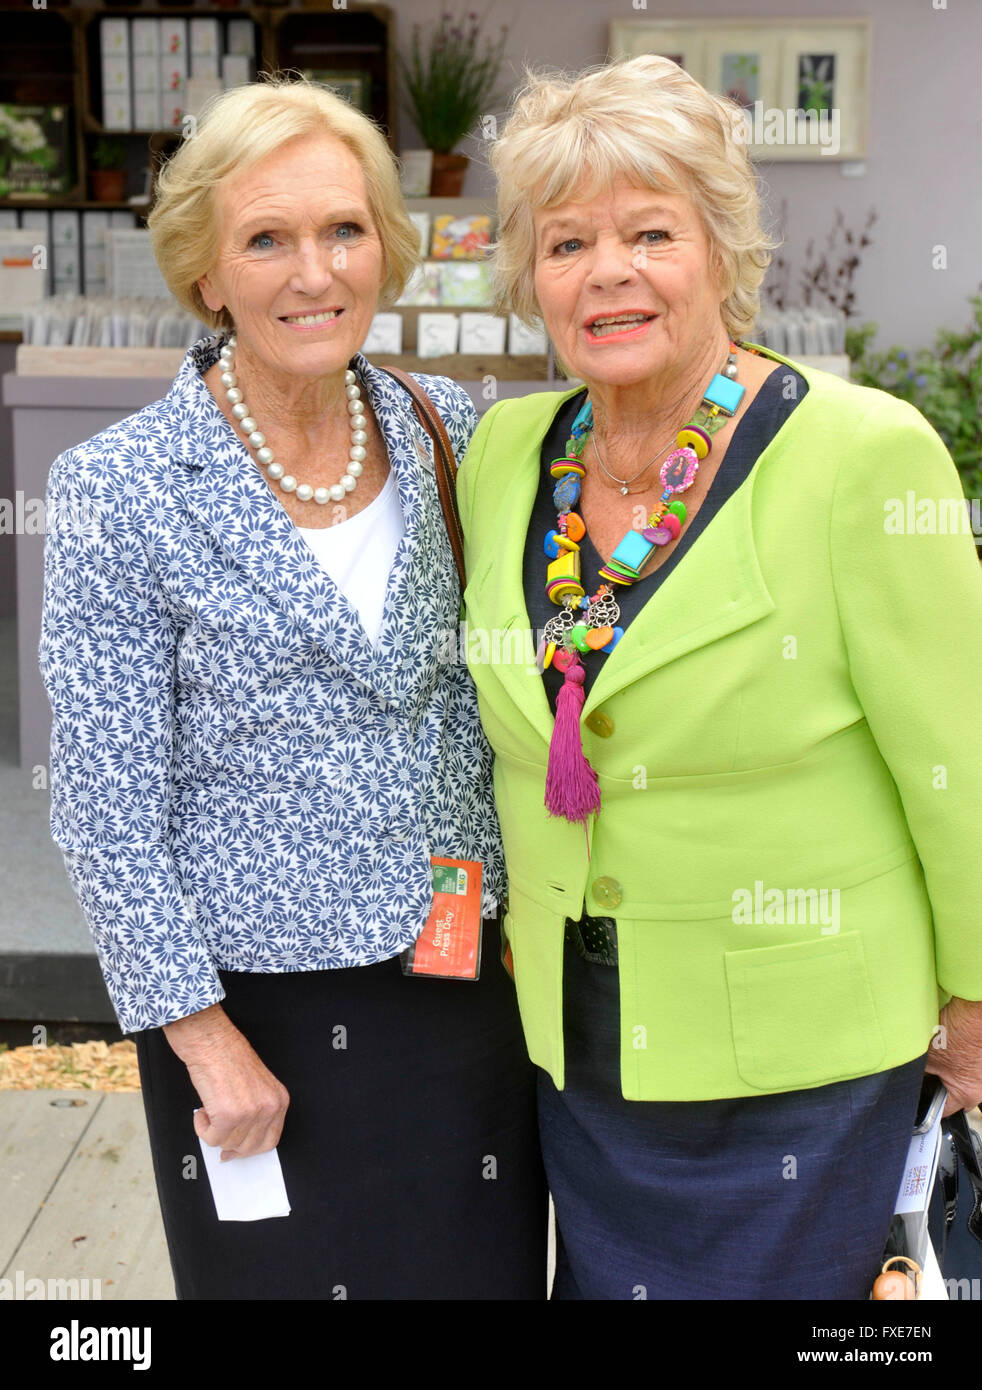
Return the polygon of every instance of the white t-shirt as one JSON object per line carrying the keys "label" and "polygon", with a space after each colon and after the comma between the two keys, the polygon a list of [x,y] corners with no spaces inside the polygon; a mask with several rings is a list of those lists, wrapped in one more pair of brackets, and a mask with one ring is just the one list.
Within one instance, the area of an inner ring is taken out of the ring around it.
{"label": "white t-shirt", "polygon": [[380,632],[388,579],[399,543],[406,530],[395,473],[391,470],[383,488],[368,506],[344,522],[322,528],[298,527],[299,532],[322,566],[359,614],[363,626],[372,644],[376,643]]}

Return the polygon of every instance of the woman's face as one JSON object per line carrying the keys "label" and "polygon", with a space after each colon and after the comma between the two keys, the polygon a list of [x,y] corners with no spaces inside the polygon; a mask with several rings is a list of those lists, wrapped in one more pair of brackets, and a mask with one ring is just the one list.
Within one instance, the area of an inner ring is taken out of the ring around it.
{"label": "woman's face", "polygon": [[384,272],[384,258],[360,166],[349,149],[333,137],[319,135],[292,140],[258,164],[225,180],[217,192],[220,236],[218,259],[212,270],[198,281],[205,303],[214,311],[227,306],[233,317],[240,353],[246,352],[261,360],[271,373],[321,377],[343,368],[366,338],[376,307]]}
{"label": "woman's face", "polygon": [[[684,375],[687,361],[697,362],[708,341],[725,337],[721,316],[722,298],[709,265],[709,241],[693,203],[685,196],[639,187],[620,177],[611,188],[587,202],[573,202],[535,212],[535,289],[547,329],[566,368],[588,383],[627,387],[664,373]],[[601,320],[631,314],[631,321],[605,327]]]}

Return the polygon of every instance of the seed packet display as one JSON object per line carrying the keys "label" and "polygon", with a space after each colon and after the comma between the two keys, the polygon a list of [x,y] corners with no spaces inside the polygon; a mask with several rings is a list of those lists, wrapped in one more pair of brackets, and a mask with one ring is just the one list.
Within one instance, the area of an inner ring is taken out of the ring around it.
{"label": "seed packet display", "polygon": [[467,980],[478,980],[480,972],[482,937],[481,896],[482,866],[480,862],[440,858],[433,858],[431,862],[433,879],[433,905],[428,919],[415,943],[400,955],[404,975]]}
{"label": "seed packet display", "polygon": [[481,259],[486,253],[490,244],[491,218],[483,214],[456,216],[452,214],[435,216],[433,223],[433,236],[430,254],[433,259]]}

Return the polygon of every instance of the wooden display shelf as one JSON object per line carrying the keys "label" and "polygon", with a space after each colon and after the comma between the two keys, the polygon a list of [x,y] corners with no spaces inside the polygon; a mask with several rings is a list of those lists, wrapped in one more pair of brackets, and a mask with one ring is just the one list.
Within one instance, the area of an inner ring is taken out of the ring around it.
{"label": "wooden display shelf", "polygon": [[112,139],[126,140],[136,137],[149,140],[162,135],[171,136],[180,139],[183,133],[181,126],[132,129],[123,131],[115,130],[105,126],[95,118],[87,114],[83,114],[83,129],[85,134],[100,136]]}
{"label": "wooden display shelf", "polygon": [[102,210],[111,211],[118,210],[131,211],[138,217],[143,216],[150,206],[148,200],[115,202],[109,202],[86,199],[69,200],[63,197],[40,197],[33,198],[24,197],[0,199],[0,208],[29,211],[48,210]]}
{"label": "wooden display shelf", "polygon": [[408,353],[397,354],[373,353],[369,359],[374,366],[397,366],[407,371],[448,377],[458,381],[481,381],[488,375],[503,381],[544,381],[549,379],[547,355],[469,354],[455,354],[437,357],[422,357]]}
{"label": "wooden display shelf", "polygon": [[[180,348],[132,348],[60,347],[21,344],[16,355],[17,376],[138,377],[171,378],[176,375],[185,357],[185,350]],[[544,355],[525,356],[465,354],[426,358],[408,354],[372,354],[370,361],[375,366],[398,366],[408,371],[446,376],[459,381],[481,381],[489,375],[503,381],[548,381],[548,358]]]}
{"label": "wooden display shelf", "polygon": [[183,348],[128,348],[74,347],[21,344],[16,353],[16,372],[18,376],[66,376],[111,378],[128,377],[173,378],[187,354]]}
{"label": "wooden display shelf", "polygon": [[267,67],[302,70],[365,73],[368,78],[368,113],[381,127],[393,150],[397,150],[397,76],[395,58],[394,18],[390,6],[373,3],[346,3],[335,8],[330,0],[312,0],[302,7],[283,6],[267,9],[264,14],[264,63]]}
{"label": "wooden display shelf", "polygon": [[[69,138],[69,165],[64,174],[75,181],[64,194],[46,197],[45,201],[53,202],[55,197],[72,200],[85,192],[84,154],[78,113],[81,109],[78,38],[78,17],[69,10],[61,11],[28,5],[18,13],[4,12],[2,52],[0,56],[0,102],[17,106],[57,105],[74,109]],[[3,206],[22,205],[19,199]]]}
{"label": "wooden display shelf", "polygon": [[[21,376],[51,375],[104,377],[125,376],[174,377],[183,360],[186,350],[179,348],[83,348],[38,346],[21,344],[16,354],[16,373]],[[547,355],[456,354],[438,357],[420,357],[413,354],[372,354],[369,360],[375,366],[398,366],[410,371],[447,376],[456,380],[479,381],[490,374],[504,381],[550,381]],[[821,356],[804,355],[794,358],[796,362],[849,379],[850,360],[847,355]],[[0,332],[0,341],[18,342],[20,333]],[[556,380],[559,387],[578,384],[575,378]]]}
{"label": "wooden display shelf", "polygon": [[182,136],[182,127],[164,127],[154,130],[111,130],[104,127],[101,76],[100,23],[102,19],[179,18],[249,19],[253,22],[256,39],[255,61],[257,74],[294,66],[370,72],[372,116],[386,129],[391,145],[396,149],[396,82],[394,44],[394,16],[390,6],[353,0],[310,0],[300,8],[272,1],[233,8],[221,6],[100,5],[32,8],[28,0],[26,13],[5,12],[4,54],[0,56],[0,102],[33,105],[58,103],[74,109],[72,142],[75,182],[65,194],[33,200],[1,200],[0,207],[88,208],[89,137],[104,136],[127,143],[132,158],[128,160],[131,187],[135,177],[138,143]]}
{"label": "wooden display shelf", "polygon": [[[123,141],[147,137],[160,132],[137,129],[118,130],[106,128],[102,120],[104,110],[101,65],[102,60],[100,31],[103,19],[151,19],[234,18],[250,20],[254,26],[257,66],[261,68],[264,43],[265,9],[246,7],[232,10],[218,8],[202,9],[190,6],[169,7],[129,5],[101,6],[79,12],[76,23],[76,51],[81,89],[80,124],[86,134],[98,134]],[[182,127],[167,127],[163,129],[181,136]],[[190,53],[186,57],[190,72]]]}

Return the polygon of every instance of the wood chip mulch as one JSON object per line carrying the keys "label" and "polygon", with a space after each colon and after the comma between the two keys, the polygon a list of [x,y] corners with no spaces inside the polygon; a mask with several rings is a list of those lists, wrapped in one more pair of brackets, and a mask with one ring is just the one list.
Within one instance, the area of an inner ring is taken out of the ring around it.
{"label": "wood chip mulch", "polygon": [[133,1042],[124,1041],[108,1044],[102,1040],[80,1043],[37,1047],[30,1045],[10,1049],[0,1043],[0,1090],[66,1090],[85,1089],[108,1092],[137,1092],[141,1090],[135,1046]]}

